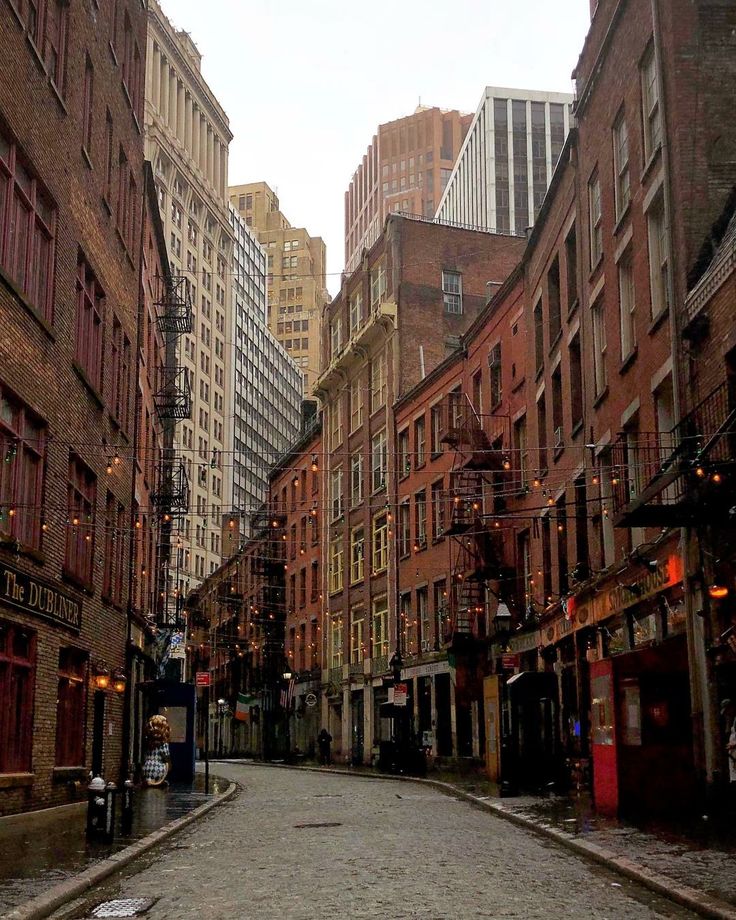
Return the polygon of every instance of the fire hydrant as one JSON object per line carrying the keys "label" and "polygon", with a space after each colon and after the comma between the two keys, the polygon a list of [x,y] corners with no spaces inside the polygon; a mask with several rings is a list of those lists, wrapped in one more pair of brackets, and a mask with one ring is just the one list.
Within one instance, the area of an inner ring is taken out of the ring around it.
{"label": "fire hydrant", "polygon": [[97,776],[91,779],[88,788],[88,804],[86,828],[87,838],[100,838],[104,835],[105,825],[105,784],[104,780],[101,776]]}
{"label": "fire hydrant", "polygon": [[104,840],[109,843],[113,842],[115,829],[115,809],[117,788],[116,784],[112,782],[108,782],[105,787],[104,792],[105,813],[104,824]]}

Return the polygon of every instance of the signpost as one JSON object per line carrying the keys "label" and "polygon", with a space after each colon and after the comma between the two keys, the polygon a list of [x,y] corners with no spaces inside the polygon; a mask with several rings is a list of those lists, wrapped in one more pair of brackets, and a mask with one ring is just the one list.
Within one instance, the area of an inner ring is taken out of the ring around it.
{"label": "signpost", "polygon": [[404,707],[407,705],[407,699],[408,687],[406,683],[396,683],[393,688],[393,705]]}

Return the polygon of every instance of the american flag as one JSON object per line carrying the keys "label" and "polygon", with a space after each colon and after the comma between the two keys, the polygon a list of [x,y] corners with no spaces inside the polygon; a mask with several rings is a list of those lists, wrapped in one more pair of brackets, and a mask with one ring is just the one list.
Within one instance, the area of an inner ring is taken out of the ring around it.
{"label": "american flag", "polygon": [[283,709],[290,710],[294,693],[295,679],[291,678],[288,682],[286,687],[281,689],[280,702]]}

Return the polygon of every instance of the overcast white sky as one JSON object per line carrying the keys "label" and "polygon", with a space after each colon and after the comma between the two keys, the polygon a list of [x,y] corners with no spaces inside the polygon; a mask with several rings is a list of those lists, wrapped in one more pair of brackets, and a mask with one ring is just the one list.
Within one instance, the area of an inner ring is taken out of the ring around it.
{"label": "overcast white sky", "polygon": [[246,0],[161,0],[163,8],[176,27],[190,31],[203,56],[203,75],[228,114],[234,138],[230,148],[229,184],[265,180],[278,191],[282,209],[292,223],[326,239],[329,286],[333,295],[339,288],[339,273],[343,267],[343,194],[378,124],[412,113],[420,97],[423,104],[475,112],[485,85],[570,92],[570,80],[589,22],[589,0],[395,0]]}

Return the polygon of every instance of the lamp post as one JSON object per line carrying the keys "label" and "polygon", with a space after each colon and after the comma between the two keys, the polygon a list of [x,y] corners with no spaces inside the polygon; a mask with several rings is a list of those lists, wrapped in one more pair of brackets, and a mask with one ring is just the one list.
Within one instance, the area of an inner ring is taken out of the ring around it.
{"label": "lamp post", "polygon": [[[509,762],[512,752],[512,739],[509,729],[503,729],[504,724],[510,727],[510,713],[508,719],[501,718],[501,736],[499,769],[500,777],[499,791],[501,796],[510,795],[512,791],[512,785],[508,778],[511,766]],[[494,626],[494,641],[498,643],[502,653],[507,649],[511,628],[512,617],[511,612],[507,604],[499,599],[495,616],[493,620]],[[499,673],[499,692],[502,713],[508,705],[506,689],[506,682],[501,671],[497,667],[495,672]]]}
{"label": "lamp post", "polygon": [[290,715],[291,695],[288,691],[289,685],[294,676],[287,663],[283,672],[283,679],[287,686],[287,691],[284,698],[285,703],[284,710],[285,741],[286,745],[285,757],[287,761],[291,755],[290,732]]}
{"label": "lamp post", "polygon": [[224,698],[220,698],[217,700],[218,722],[218,756],[222,758],[224,751],[223,729],[224,727],[224,716],[227,709],[227,702]]}
{"label": "lamp post", "polygon": [[393,717],[393,725],[395,762],[394,767],[397,772],[403,772],[406,762],[405,713],[405,706],[400,710],[396,703],[396,689],[401,682],[401,673],[403,666],[403,660],[400,648],[397,643],[397,649],[389,661],[392,677],[394,694]]}

